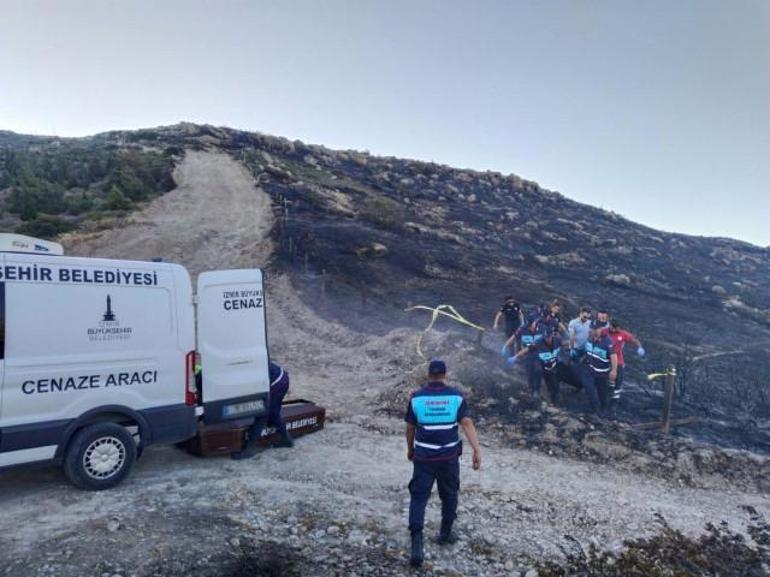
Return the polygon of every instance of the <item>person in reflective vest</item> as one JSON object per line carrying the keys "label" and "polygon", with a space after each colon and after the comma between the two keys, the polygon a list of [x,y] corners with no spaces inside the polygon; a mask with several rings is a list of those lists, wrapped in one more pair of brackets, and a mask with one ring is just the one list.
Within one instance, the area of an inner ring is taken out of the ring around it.
{"label": "person in reflective vest", "polygon": [[618,360],[613,342],[606,332],[604,322],[595,319],[591,326],[592,330],[591,335],[586,344],[586,353],[584,359],[582,384],[587,394],[594,414],[599,412],[608,413],[617,375]]}
{"label": "person in reflective vest", "polygon": [[408,487],[411,497],[409,513],[409,528],[411,535],[411,551],[410,564],[418,568],[423,562],[423,533],[425,509],[435,481],[442,506],[441,528],[437,537],[437,544],[444,545],[454,543],[458,539],[452,531],[452,525],[456,517],[460,482],[459,463],[462,447],[458,429],[462,427],[466,437],[473,450],[472,464],[475,471],[481,467],[481,451],[474,425],[470,417],[466,400],[461,392],[447,385],[446,366],[442,360],[432,360],[429,365],[429,382],[411,395],[406,411],[405,419],[406,423],[407,457],[413,464],[413,475]]}
{"label": "person in reflective vest", "polygon": [[562,339],[557,325],[542,325],[540,329],[539,338],[534,339],[532,343],[526,349],[522,349],[519,353],[508,359],[508,366],[515,366],[523,357],[527,357],[527,372],[529,392],[533,399],[539,400],[541,395],[542,381],[545,380],[552,404],[559,404],[559,380],[557,370],[562,343]]}
{"label": "person in reflective vest", "polygon": [[501,354],[507,357],[507,363],[509,367],[514,367],[523,356],[527,375],[529,394],[534,399],[539,399],[540,391],[541,374],[538,371],[536,355],[528,355],[530,348],[543,338],[541,330],[546,325],[542,325],[539,317],[532,315],[527,320],[527,325],[520,328],[514,336],[519,337],[521,344],[521,350],[515,355],[508,357],[508,351],[512,350],[508,345],[510,341],[501,349]]}
{"label": "person in reflective vest", "polygon": [[531,315],[527,317],[524,325],[519,328],[506,342],[501,349],[501,355],[508,358],[511,352],[515,351],[514,344],[517,340],[520,344],[523,351],[535,342],[536,339],[540,338],[540,328],[541,320],[539,316],[535,315]]}

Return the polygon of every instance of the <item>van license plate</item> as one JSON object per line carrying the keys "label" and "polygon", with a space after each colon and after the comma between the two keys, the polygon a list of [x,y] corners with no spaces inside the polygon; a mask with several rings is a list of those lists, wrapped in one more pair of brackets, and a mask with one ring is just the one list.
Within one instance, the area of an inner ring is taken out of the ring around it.
{"label": "van license plate", "polygon": [[243,414],[263,411],[264,407],[264,402],[261,400],[255,400],[246,402],[223,406],[223,417],[230,417]]}

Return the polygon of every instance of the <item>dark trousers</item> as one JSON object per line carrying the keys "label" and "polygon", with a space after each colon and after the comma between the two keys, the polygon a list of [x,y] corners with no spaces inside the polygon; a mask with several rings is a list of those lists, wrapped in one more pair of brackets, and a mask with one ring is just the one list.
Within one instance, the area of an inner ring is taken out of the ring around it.
{"label": "dark trousers", "polygon": [[[510,339],[514,335],[518,329],[518,326],[514,326],[506,324],[505,330],[506,340]],[[511,353],[516,354],[521,348],[520,338],[516,338],[509,348]]]}
{"label": "dark trousers", "polygon": [[539,399],[541,395],[542,382],[544,379],[552,404],[558,404],[560,387],[558,374],[555,367],[548,371],[540,362],[533,358],[534,361],[531,366],[527,364],[527,372],[529,391],[533,398]]}
{"label": "dark trousers", "polygon": [[582,383],[590,402],[592,411],[596,412],[609,409],[610,401],[614,392],[614,386],[611,386],[608,373],[597,373],[587,364],[583,366]]}
{"label": "dark trousers", "polygon": [[543,374],[542,366],[533,355],[532,353],[528,353],[525,362],[525,366],[527,375],[528,389],[530,396],[536,399],[540,398],[541,394],[542,372]]}
{"label": "dark trousers", "polygon": [[442,522],[453,522],[456,516],[460,483],[459,459],[455,458],[447,461],[413,461],[413,476],[409,484],[409,489],[411,497],[409,516],[409,528],[411,532],[423,531],[425,510],[435,481],[438,487],[438,491],[442,506]]}
{"label": "dark trousers", "polygon": [[268,417],[267,423],[268,427],[274,427],[281,436],[285,435],[286,427],[281,415],[282,402],[286,395],[289,387],[288,383],[284,380],[271,387],[269,404]]}
{"label": "dark trousers", "polygon": [[281,415],[282,402],[288,391],[289,386],[287,381],[282,381],[271,387],[270,392],[267,416],[257,416],[248,433],[247,440],[257,440],[262,436],[262,432],[265,427],[274,427],[277,433],[283,436],[286,434],[286,427]]}
{"label": "dark trousers", "polygon": [[560,383],[557,369],[555,366],[550,370],[543,369],[543,375],[551,402],[555,405],[559,403]]}
{"label": "dark trousers", "polygon": [[612,392],[612,400],[616,403],[620,400],[623,388],[624,376],[624,366],[620,364],[617,368],[617,375],[614,388]]}

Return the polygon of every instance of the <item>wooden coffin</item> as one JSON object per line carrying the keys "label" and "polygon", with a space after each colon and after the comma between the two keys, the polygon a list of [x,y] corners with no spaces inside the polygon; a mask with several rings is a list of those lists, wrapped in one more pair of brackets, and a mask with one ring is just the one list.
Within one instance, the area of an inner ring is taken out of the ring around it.
{"label": "wooden coffin", "polygon": [[[198,434],[184,444],[186,451],[198,456],[208,456],[227,455],[241,449],[244,443],[246,431],[252,426],[253,418],[236,420],[208,425],[200,422]],[[303,399],[284,401],[281,413],[290,435],[294,438],[323,429],[325,419],[325,408]],[[279,440],[279,437],[272,428],[264,430],[258,444],[262,446],[269,446]]]}

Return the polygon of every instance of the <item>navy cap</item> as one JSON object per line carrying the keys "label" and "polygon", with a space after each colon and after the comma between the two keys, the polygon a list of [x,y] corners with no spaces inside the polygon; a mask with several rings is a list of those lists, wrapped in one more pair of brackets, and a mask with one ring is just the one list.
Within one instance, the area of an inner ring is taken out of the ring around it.
{"label": "navy cap", "polygon": [[607,327],[607,324],[598,320],[599,319],[594,319],[591,323],[590,327],[592,328],[590,329],[602,329]]}
{"label": "navy cap", "polygon": [[428,371],[429,375],[441,375],[446,374],[446,365],[443,361],[439,360],[432,360],[429,365]]}

